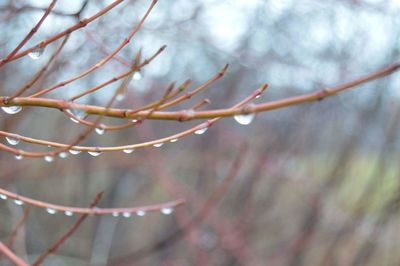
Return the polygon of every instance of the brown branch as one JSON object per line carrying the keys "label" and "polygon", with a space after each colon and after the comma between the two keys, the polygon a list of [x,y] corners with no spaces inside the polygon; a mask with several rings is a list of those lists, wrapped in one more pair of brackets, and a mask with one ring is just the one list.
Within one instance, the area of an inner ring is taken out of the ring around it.
{"label": "brown branch", "polygon": [[33,51],[37,49],[43,49],[49,44],[83,27],[105,14],[116,6],[123,2],[125,0],[117,0],[112,3],[92,16],[88,18],[84,19],[80,21],[76,24],[57,34],[56,34],[49,38],[40,42],[39,44],[33,46],[28,49],[27,49],[22,52],[16,54],[12,57],[6,60],[6,58],[2,59],[0,59],[0,67],[7,63],[8,62],[15,60],[27,55]]}
{"label": "brown branch", "polygon": [[12,262],[17,266],[29,266],[29,265],[14,253],[5,245],[0,240],[0,252],[3,254]]}
{"label": "brown branch", "polygon": [[[244,109],[242,108],[232,108],[193,112],[185,120],[216,118],[217,117],[225,117],[244,114],[263,112],[320,100],[334,95],[341,92],[355,87],[373,80],[378,79],[391,74],[400,68],[400,64],[398,63],[386,67],[382,69],[350,82],[331,88],[326,88],[310,93],[298,96],[290,97],[280,100],[258,104],[253,104],[251,108]],[[20,97],[8,102],[6,97],[0,97],[0,106],[37,106],[57,109],[70,108],[82,110],[89,114],[102,115],[119,118],[132,119],[138,119],[148,115],[148,111],[142,111],[134,113],[130,110],[114,108],[107,108],[98,106],[70,103],[60,100],[40,98],[30,98]],[[148,119],[161,120],[171,120],[182,121],[182,111],[167,112],[156,111],[146,118]]]}
{"label": "brown branch", "polygon": [[151,4],[139,22],[132,30],[129,34],[116,49],[115,49],[107,56],[93,66],[81,73],[67,80],[61,82],[51,87],[42,90],[36,93],[29,96],[30,97],[38,97],[48,93],[58,88],[62,87],[87,75],[95,71],[107,63],[130,42],[133,37],[139,30],[150,13],[157,2],[157,0],[152,0]]}
{"label": "brown branch", "polygon": [[[57,251],[62,244],[75,232],[86,219],[88,216],[88,214],[83,214],[64,235],[63,235],[52,245],[48,248],[46,252],[45,252],[41,255],[34,261],[32,265],[35,266],[42,264],[46,257],[53,253]],[[104,192],[101,192],[96,195],[96,197],[94,201],[90,206],[91,209],[98,205],[102,197],[103,193]]]}
{"label": "brown branch", "polygon": [[140,211],[151,212],[161,211],[162,209],[169,208],[175,208],[185,203],[185,199],[180,199],[159,204],[143,206],[138,207],[118,208],[89,208],[71,207],[62,205],[58,205],[45,202],[22,196],[6,190],[0,187],[0,195],[5,195],[7,199],[17,200],[23,204],[31,205],[37,207],[45,209],[52,213],[63,212],[66,216],[70,216],[76,214],[101,215],[120,215],[126,213],[136,213]]}
{"label": "brown branch", "polygon": [[32,37],[38,30],[44,21],[50,13],[55,5],[57,1],[58,0],[52,0],[45,12],[41,18],[37,23],[25,37],[15,48],[7,57],[2,60],[0,60],[0,67],[7,62],[16,55],[16,54]]}

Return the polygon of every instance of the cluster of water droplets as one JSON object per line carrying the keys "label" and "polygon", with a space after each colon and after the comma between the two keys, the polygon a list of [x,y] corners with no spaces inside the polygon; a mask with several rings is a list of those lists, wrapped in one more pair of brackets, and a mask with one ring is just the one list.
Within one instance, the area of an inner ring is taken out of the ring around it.
{"label": "cluster of water droplets", "polygon": [[[114,212],[110,214],[114,217],[119,217],[121,216],[125,218],[129,218],[132,217],[133,212],[124,211],[126,212]],[[175,208],[169,207],[165,207],[160,210],[161,213],[165,215],[169,215],[173,213],[174,209]],[[53,208],[49,207],[45,209],[48,214],[53,215],[59,213],[59,211]],[[134,212],[137,216],[142,217],[146,215],[148,213],[144,210],[136,210],[138,211]],[[23,201],[17,198],[12,200],[16,205],[20,206],[25,205]],[[72,211],[68,210],[61,212],[66,216],[72,217],[75,213]],[[0,200],[6,201],[9,197],[7,195],[0,193]]]}

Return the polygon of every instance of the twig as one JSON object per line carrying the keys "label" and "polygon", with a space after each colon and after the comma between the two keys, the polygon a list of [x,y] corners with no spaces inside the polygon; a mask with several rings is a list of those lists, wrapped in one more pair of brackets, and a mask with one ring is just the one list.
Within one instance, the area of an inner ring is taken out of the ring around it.
{"label": "twig", "polygon": [[3,254],[11,261],[17,266],[29,266],[29,265],[14,253],[5,245],[0,240],[0,252]]}
{"label": "twig", "polygon": [[[73,234],[86,219],[88,216],[88,214],[83,214],[64,235],[63,235],[52,245],[48,248],[46,252],[41,255],[34,261],[32,265],[36,266],[40,265],[44,261],[46,257],[53,253],[57,251],[60,246]],[[94,201],[90,206],[91,210],[92,209],[96,206],[97,206],[101,199],[103,194],[103,192],[101,192],[96,195],[96,197]]]}
{"label": "twig", "polygon": [[61,205],[52,204],[45,202],[22,196],[11,192],[4,189],[0,188],[0,195],[4,195],[9,198],[15,201],[16,200],[23,204],[28,204],[37,207],[56,212],[62,212],[68,216],[76,214],[101,215],[111,215],[109,214],[119,215],[125,213],[135,213],[139,211],[152,212],[159,211],[165,208],[175,208],[185,203],[185,199],[180,199],[159,204],[143,206],[138,207],[120,208],[88,208],[72,207]]}

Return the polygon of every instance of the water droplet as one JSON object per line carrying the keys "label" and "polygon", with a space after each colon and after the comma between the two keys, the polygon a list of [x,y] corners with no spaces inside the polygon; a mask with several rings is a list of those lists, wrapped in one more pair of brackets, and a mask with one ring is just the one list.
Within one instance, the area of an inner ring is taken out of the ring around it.
{"label": "water droplet", "polygon": [[152,145],[155,147],[160,147],[164,145],[164,143],[157,143]]}
{"label": "water droplet", "polygon": [[135,150],[132,148],[128,149],[124,149],[123,152],[127,154],[129,154],[133,152]]}
{"label": "water droplet", "polygon": [[209,128],[205,127],[203,128],[201,128],[195,131],[194,134],[200,135],[204,134],[207,130]]}
{"label": "water droplet", "polygon": [[59,158],[60,158],[64,159],[68,157],[68,153],[66,152],[61,152],[58,154]]}
{"label": "water droplet", "polygon": [[46,155],[45,157],[44,155],[44,159],[46,162],[50,162],[49,163],[54,161],[54,157],[50,155]]}
{"label": "water droplet", "polygon": [[119,213],[117,212],[113,212],[112,215],[114,217],[119,217]]}
{"label": "water droplet", "polygon": [[56,210],[51,208],[47,208],[46,210],[48,214],[54,214],[58,212]]}
{"label": "water droplet", "polygon": [[[68,112],[73,115],[80,119],[84,119],[84,118],[86,114],[87,113],[83,110],[79,109],[67,109],[66,112]],[[76,123],[78,123],[80,122],[75,119],[71,119],[73,118],[70,119]],[[76,120],[78,122],[75,122]]]}
{"label": "water droplet", "polygon": [[142,79],[142,75],[140,71],[135,71],[133,75],[133,79],[137,81],[141,80]]}
{"label": "water droplet", "polygon": [[147,215],[146,214],[146,212],[142,210],[140,210],[136,212],[137,215],[142,217],[143,216]]}
{"label": "water droplet", "polygon": [[67,216],[73,216],[73,212],[69,211],[65,211],[64,214]]}
{"label": "water droplet", "polygon": [[2,194],[0,194],[0,199],[5,200],[7,200],[8,197],[6,195]]}
{"label": "water droplet", "polygon": [[132,122],[135,123],[139,120],[136,119],[133,119]]}
{"label": "water droplet", "polygon": [[254,113],[250,113],[252,114],[241,115],[243,114],[237,115],[235,115],[234,118],[236,122],[242,125],[247,125],[251,123],[254,119],[255,116]]}
{"label": "water droplet", "polygon": [[44,51],[44,48],[41,48],[39,47],[35,49],[28,54],[29,57],[34,60],[38,60],[42,55]]}
{"label": "water droplet", "polygon": [[125,93],[122,92],[117,94],[115,99],[117,100],[115,101],[119,101],[119,102],[124,100],[125,98]]}
{"label": "water droplet", "polygon": [[20,206],[24,204],[23,201],[16,199],[14,201],[15,204]]}
{"label": "water droplet", "polygon": [[81,153],[81,151],[72,149],[70,149],[69,152],[74,155],[76,155],[80,153]]}
{"label": "water droplet", "polygon": [[19,154],[17,154],[13,157],[17,160],[22,160],[23,159],[23,155]]}
{"label": "water droplet", "polygon": [[10,145],[16,146],[15,145],[19,144],[20,141],[18,137],[8,136],[5,137],[7,141]]}
{"label": "water droplet", "polygon": [[70,117],[70,120],[75,123],[79,124],[79,121],[73,117]]}
{"label": "water droplet", "polygon": [[255,98],[257,99],[261,97],[260,93],[259,96],[258,94]]}
{"label": "water droplet", "polygon": [[122,215],[124,216],[122,217],[129,218],[131,217],[131,213],[129,212],[124,212]]}
{"label": "water droplet", "polygon": [[102,152],[97,150],[95,151],[88,151],[88,154],[92,155],[92,156],[96,157],[100,155],[101,155]]}
{"label": "water droplet", "polygon": [[104,125],[100,124],[95,130],[98,135],[102,135],[106,132],[105,131]]}
{"label": "water droplet", "polygon": [[20,106],[4,106],[2,107],[1,107],[4,112],[8,114],[15,114],[19,113],[22,109],[22,107]]}
{"label": "water droplet", "polygon": [[174,138],[176,139],[171,139],[170,142],[173,143],[178,141],[178,138]]}
{"label": "water droplet", "polygon": [[163,214],[168,215],[169,215],[174,211],[173,208],[162,208],[161,211]]}

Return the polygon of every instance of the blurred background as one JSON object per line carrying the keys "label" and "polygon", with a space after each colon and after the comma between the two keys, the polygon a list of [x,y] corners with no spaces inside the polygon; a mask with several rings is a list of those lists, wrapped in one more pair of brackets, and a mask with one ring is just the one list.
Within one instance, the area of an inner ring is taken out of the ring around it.
{"label": "blurred background", "polygon": [[[169,216],[152,212],[143,217],[119,218],[105,216],[88,218],[80,228],[44,265],[399,265],[400,230],[399,221],[400,193],[399,170],[400,73],[389,76],[322,101],[258,114],[249,126],[240,125],[232,118],[223,119],[201,135],[192,135],[158,148],[137,149],[131,154],[113,152],[94,157],[84,153],[49,163],[41,159],[15,160],[11,154],[0,152],[0,186],[25,196],[52,203],[73,206],[89,206],[98,191],[105,191],[99,207],[122,207],[148,205],[184,197],[188,202]],[[160,0],[137,35],[118,55],[121,60],[113,60],[93,73],[47,95],[53,98],[65,99],[118,75],[127,69],[121,61],[131,62],[141,48],[144,59],[150,56],[161,46],[167,44],[167,50],[141,71],[141,77],[131,81],[122,99],[113,106],[122,108],[137,107],[160,98],[169,84],[174,81],[181,83],[191,77],[194,87],[211,78],[228,62],[230,67],[226,75],[205,91],[171,110],[186,109],[205,97],[212,103],[203,109],[230,107],[266,82],[271,86],[255,103],[270,101],[344,83],[399,60],[400,38],[400,2],[395,0],[292,0],[170,1]],[[59,57],[46,74],[30,91],[36,91],[70,78],[94,65],[122,42],[149,6],[150,0],[126,1],[88,26],[73,33]],[[0,129],[25,136],[67,143],[77,137],[85,127],[72,122],[59,111],[40,108],[24,108],[20,113],[11,116],[0,112]],[[45,210],[32,207],[24,227],[18,234],[14,249],[17,254],[30,261],[43,252],[69,228],[77,218],[47,214]],[[22,39],[40,18],[50,1],[0,0],[0,58],[6,56]],[[147,121],[138,126],[98,135],[94,133],[82,144],[96,146],[131,144],[164,137],[184,130],[197,123]],[[8,64],[0,70],[0,95],[8,95],[26,83],[47,62],[62,40],[48,46],[38,60],[25,57]],[[80,10],[83,1],[59,0],[47,20],[25,47],[31,46],[76,23],[77,19],[73,14]],[[0,201],[0,240],[7,240],[24,209],[8,201]],[[119,83],[77,100],[81,103],[106,105]],[[82,18],[90,16],[113,1],[89,1],[81,14]],[[22,142],[17,147],[38,152],[46,149]],[[103,123],[118,124],[122,121],[107,118]],[[4,258],[0,265],[8,265]]]}

